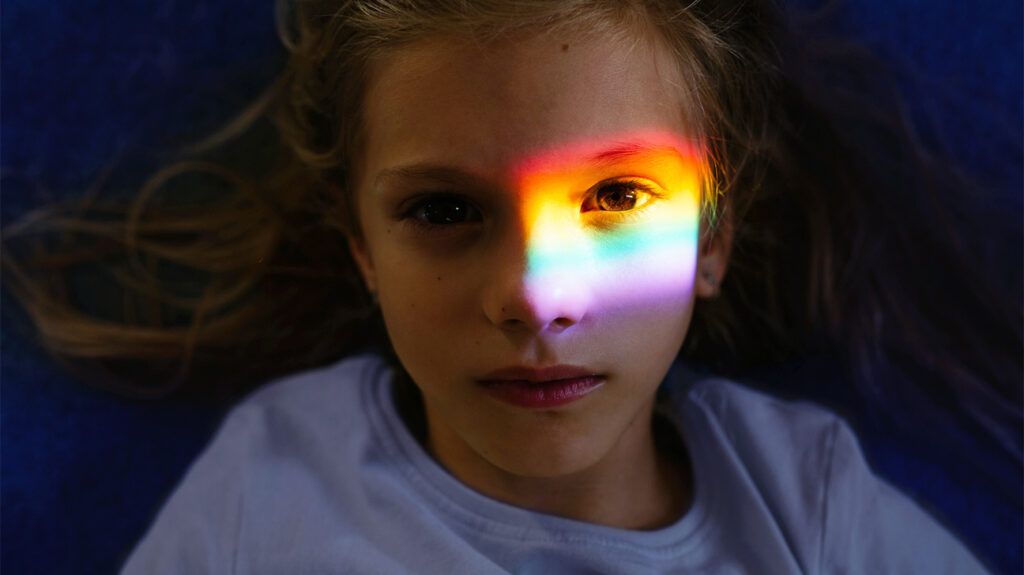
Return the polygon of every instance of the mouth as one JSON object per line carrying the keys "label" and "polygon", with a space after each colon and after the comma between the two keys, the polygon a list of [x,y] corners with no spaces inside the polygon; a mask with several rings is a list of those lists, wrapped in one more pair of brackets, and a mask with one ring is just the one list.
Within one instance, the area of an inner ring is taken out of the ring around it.
{"label": "mouth", "polygon": [[606,380],[600,376],[558,380],[546,382],[502,381],[480,382],[485,390],[498,399],[507,403],[520,407],[539,409],[548,409],[563,406],[581,399],[603,385]]}
{"label": "mouth", "polygon": [[539,368],[532,368],[520,366],[508,367],[493,371],[479,378],[479,382],[498,381],[522,381],[540,383],[568,379],[593,377],[598,375],[596,371],[579,366],[565,364]]}

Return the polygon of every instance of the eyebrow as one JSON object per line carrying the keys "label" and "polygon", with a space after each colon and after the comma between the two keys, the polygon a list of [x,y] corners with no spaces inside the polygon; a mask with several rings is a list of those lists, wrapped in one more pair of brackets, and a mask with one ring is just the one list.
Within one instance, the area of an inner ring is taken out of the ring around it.
{"label": "eyebrow", "polygon": [[658,154],[673,154],[682,158],[683,154],[678,149],[672,146],[664,145],[651,145],[640,143],[623,143],[604,149],[589,156],[583,160],[584,163],[603,166],[615,164],[638,156]]}
{"label": "eyebrow", "polygon": [[458,185],[484,185],[484,179],[465,170],[452,166],[429,163],[419,163],[386,169],[379,172],[375,179],[375,184],[379,186],[382,181],[392,179],[427,180],[443,184]]}
{"label": "eyebrow", "polygon": [[[487,186],[487,180],[469,171],[453,166],[436,163],[424,162],[380,170],[375,179],[375,185],[379,186],[381,182],[390,179],[402,179],[427,181],[456,186]],[[682,155],[676,147],[661,145],[649,145],[641,143],[621,143],[601,150],[584,157],[579,161],[579,165],[598,167],[608,167],[639,156],[657,154],[670,153],[681,157]]]}

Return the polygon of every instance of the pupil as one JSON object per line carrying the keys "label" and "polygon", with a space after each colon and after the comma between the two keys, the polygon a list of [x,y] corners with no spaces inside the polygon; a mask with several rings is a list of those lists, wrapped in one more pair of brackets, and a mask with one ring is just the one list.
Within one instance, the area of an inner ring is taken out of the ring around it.
{"label": "pupil", "polygon": [[466,218],[466,206],[460,202],[452,200],[432,201],[424,206],[424,216],[429,223],[434,224],[452,224],[464,222]]}
{"label": "pupil", "polygon": [[606,187],[602,192],[607,192],[599,197],[599,206],[607,211],[624,211],[634,208],[636,201],[636,195],[635,191],[620,185]]}

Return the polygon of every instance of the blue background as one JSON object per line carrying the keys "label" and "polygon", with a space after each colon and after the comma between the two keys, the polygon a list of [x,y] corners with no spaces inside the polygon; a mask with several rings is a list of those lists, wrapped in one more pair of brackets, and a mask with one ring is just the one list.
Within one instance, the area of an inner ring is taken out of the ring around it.
{"label": "blue background", "polygon": [[[3,61],[0,95],[3,222],[7,222],[34,205],[81,192],[107,167],[117,166],[114,187],[160,164],[177,147],[216,127],[233,110],[257,95],[284,61],[274,32],[272,2],[208,1],[115,2],[94,0],[5,0],[0,23]],[[213,432],[225,406],[189,398],[150,403],[120,399],[76,383],[33,344],[32,335],[19,328],[19,310],[4,294],[0,402],[2,523],[0,569],[7,573],[111,573],[118,568],[184,470]],[[832,21],[837,29],[853,35],[903,70],[906,94],[918,118],[938,129],[958,159],[988,185],[990,200],[1015,218],[1020,216],[1022,177],[1022,18],[1020,1],[859,0],[835,4]],[[1021,514],[1019,495],[1011,506],[946,460],[884,436],[867,434],[861,438],[877,470],[932,510],[994,568],[1004,573],[1021,573]],[[1019,275],[1018,245],[1009,247],[1006,273]],[[804,379],[820,376],[812,369],[799,372]],[[1021,470],[1010,464],[1006,472],[1019,476]]]}

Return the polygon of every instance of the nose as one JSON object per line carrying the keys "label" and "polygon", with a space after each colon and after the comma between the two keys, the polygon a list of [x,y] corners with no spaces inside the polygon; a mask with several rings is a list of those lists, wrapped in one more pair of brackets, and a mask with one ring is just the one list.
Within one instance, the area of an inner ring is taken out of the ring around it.
{"label": "nose", "polygon": [[583,320],[590,306],[589,257],[579,242],[567,241],[565,237],[555,238],[534,226],[533,230],[516,239],[503,242],[500,255],[495,259],[493,271],[484,296],[484,311],[491,323],[509,333],[538,334],[544,332],[559,333],[571,328]]}

